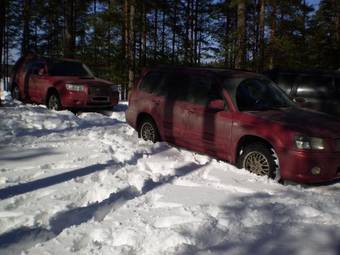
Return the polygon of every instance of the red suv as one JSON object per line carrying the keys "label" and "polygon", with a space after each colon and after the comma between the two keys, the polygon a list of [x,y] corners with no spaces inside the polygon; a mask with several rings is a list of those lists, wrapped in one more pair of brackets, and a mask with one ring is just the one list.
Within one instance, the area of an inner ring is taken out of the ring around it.
{"label": "red suv", "polygon": [[46,104],[49,109],[59,110],[66,108],[70,109],[97,108],[108,108],[118,104],[119,94],[117,88],[111,82],[95,78],[87,66],[78,61],[69,59],[57,59],[40,57],[30,54],[19,59],[13,69],[13,73],[11,81],[11,94],[14,99],[37,103]]}
{"label": "red suv", "polygon": [[146,70],[139,81],[135,85],[129,95],[129,105],[126,115],[127,122],[138,131],[139,136],[146,140],[150,140],[154,142],[161,140],[222,159],[259,175],[266,175],[272,178],[291,181],[315,183],[340,179],[340,123],[329,115],[299,108],[292,103],[281,89],[262,75],[249,72],[200,68],[157,68],[150,70]]}

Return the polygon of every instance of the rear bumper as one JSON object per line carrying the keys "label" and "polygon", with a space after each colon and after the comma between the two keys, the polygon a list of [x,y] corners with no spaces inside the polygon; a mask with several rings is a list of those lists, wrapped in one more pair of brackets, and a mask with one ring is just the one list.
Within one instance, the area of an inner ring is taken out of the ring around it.
{"label": "rear bumper", "polygon": [[[319,183],[340,180],[340,152],[327,153],[329,152],[291,151],[286,152],[280,156],[280,172],[283,179],[297,182],[308,183]],[[320,174],[314,176],[311,171],[315,167],[321,168]]]}
{"label": "rear bumper", "polygon": [[64,108],[83,109],[93,109],[108,108],[117,105],[119,101],[119,94],[118,92],[114,92],[110,95],[100,96],[90,96],[85,92],[80,92],[66,91],[62,94],[61,99],[61,103]]}

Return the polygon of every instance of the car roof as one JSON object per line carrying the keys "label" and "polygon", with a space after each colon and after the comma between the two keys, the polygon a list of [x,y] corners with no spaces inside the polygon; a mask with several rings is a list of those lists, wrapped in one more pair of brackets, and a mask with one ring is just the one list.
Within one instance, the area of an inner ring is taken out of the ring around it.
{"label": "car roof", "polygon": [[203,72],[201,73],[208,72],[226,78],[263,78],[265,77],[261,74],[245,70],[235,69],[218,68],[214,67],[200,67],[180,66],[156,66],[158,67],[146,68],[147,71],[151,71],[172,72],[180,71],[189,72]]}
{"label": "car roof", "polygon": [[277,75],[282,74],[301,75],[307,75],[314,76],[323,75],[340,76],[340,71],[338,70],[330,70],[312,69],[299,70],[283,69],[276,68],[274,69],[268,70],[263,73],[266,75]]}

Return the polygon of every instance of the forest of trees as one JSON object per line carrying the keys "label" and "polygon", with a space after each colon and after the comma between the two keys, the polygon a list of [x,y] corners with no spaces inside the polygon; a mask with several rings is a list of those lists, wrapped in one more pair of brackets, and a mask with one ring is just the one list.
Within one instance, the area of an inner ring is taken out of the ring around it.
{"label": "forest of trees", "polygon": [[[79,59],[91,67],[99,77],[108,79],[118,84],[130,85],[143,67],[162,64],[183,65],[205,65],[261,71],[272,68],[298,69],[309,68],[336,69],[340,68],[340,0],[321,0],[319,8],[315,9],[304,0],[143,0],[1,0],[1,33],[1,56],[0,63],[9,63],[28,50],[33,50],[40,55],[75,58]],[[7,69],[2,65],[1,75],[6,75]]]}

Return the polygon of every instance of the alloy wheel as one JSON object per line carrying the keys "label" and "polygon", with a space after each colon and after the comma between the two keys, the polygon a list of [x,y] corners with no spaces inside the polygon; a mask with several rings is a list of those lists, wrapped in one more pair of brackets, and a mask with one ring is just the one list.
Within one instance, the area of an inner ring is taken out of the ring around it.
{"label": "alloy wheel", "polygon": [[148,122],[144,122],[141,127],[141,136],[144,140],[149,141],[153,141],[153,143],[156,139],[156,131],[152,124]]}
{"label": "alloy wheel", "polygon": [[49,109],[54,110],[59,110],[59,101],[56,95],[51,95],[49,99],[48,106]]}
{"label": "alloy wheel", "polygon": [[271,174],[270,173],[270,165],[268,160],[266,157],[266,156],[259,152],[256,151],[248,153],[249,154],[245,156],[243,167],[251,172],[255,173],[255,174],[263,176]]}

